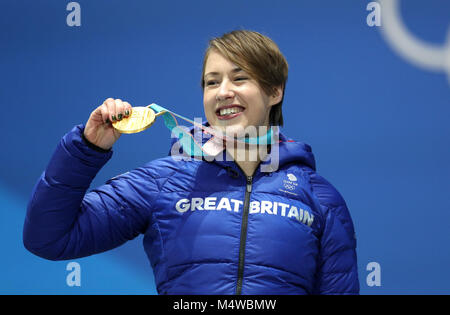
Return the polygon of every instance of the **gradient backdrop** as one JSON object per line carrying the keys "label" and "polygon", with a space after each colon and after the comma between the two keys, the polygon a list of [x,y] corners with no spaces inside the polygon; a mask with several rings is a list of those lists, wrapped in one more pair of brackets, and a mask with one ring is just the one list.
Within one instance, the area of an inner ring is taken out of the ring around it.
{"label": "gradient backdrop", "polygon": [[[66,23],[68,0],[49,1],[0,0],[0,102],[2,111],[0,129],[0,293],[63,294],[156,294],[152,270],[143,250],[141,237],[113,251],[77,260],[81,267],[81,287],[69,287],[66,283],[66,262],[46,261],[27,252],[22,245],[22,227],[27,204],[33,185],[45,167],[60,138],[75,125],[86,122],[91,111],[109,97],[120,98],[136,106],[156,103],[191,118],[203,116],[202,93],[199,85],[203,53],[210,38],[231,30],[244,28],[262,32],[276,41],[291,66],[284,105],[285,133],[292,138],[311,144],[317,160],[318,172],[334,184],[346,199],[353,218],[358,239],[358,264],[362,294],[387,294],[450,293],[450,82],[445,74],[418,68],[396,54],[384,40],[378,27],[369,27],[366,22],[368,0],[255,1],[193,1],[81,0],[81,27],[69,27]],[[113,159],[99,172],[91,187],[101,185],[109,178],[167,154],[171,135],[160,120],[152,128],[141,134],[123,136],[115,146]],[[404,23],[415,36],[431,44],[444,45],[450,25],[450,2],[446,0],[402,1],[401,10]],[[366,284],[367,266],[372,261],[381,265],[381,287],[371,287]]]}

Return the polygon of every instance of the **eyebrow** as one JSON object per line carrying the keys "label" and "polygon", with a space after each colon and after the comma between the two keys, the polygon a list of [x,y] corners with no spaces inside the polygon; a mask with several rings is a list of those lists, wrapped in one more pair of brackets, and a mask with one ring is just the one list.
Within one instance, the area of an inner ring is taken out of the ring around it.
{"label": "eyebrow", "polygon": [[[240,69],[242,68],[237,67],[233,69],[232,70],[231,72],[233,73],[236,73],[244,70]],[[205,75],[206,78],[208,75],[218,75],[221,73],[217,72],[210,72],[206,74]]]}

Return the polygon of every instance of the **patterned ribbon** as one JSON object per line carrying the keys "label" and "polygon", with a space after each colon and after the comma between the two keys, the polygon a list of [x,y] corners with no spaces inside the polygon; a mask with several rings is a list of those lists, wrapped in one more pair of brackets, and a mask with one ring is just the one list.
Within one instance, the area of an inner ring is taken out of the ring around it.
{"label": "patterned ribbon", "polygon": [[[166,127],[179,139],[179,142],[183,148],[184,152],[191,156],[215,156],[224,150],[224,142],[237,142],[255,145],[266,145],[274,143],[274,133],[273,128],[269,128],[267,133],[265,135],[257,137],[248,137],[236,138],[229,136],[222,132],[213,128],[208,127],[177,114],[163,107],[153,103],[149,107],[155,112],[157,117],[162,115]],[[203,145],[201,139],[197,139],[186,129],[188,128],[179,125],[177,119],[174,117],[177,117],[188,122],[198,128],[202,129],[203,132],[210,135],[212,137]]]}

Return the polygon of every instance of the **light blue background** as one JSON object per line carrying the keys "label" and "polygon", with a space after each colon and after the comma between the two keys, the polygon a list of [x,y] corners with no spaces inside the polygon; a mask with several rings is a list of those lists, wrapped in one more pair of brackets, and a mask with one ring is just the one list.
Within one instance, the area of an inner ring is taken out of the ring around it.
{"label": "light blue background", "polygon": [[[285,134],[294,139],[311,144],[317,160],[318,172],[334,184],[346,199],[353,218],[358,239],[358,262],[362,294],[450,294],[450,123],[449,82],[444,74],[425,71],[410,64],[394,53],[381,36],[379,28],[366,25],[366,0],[266,1],[194,1],[80,0],[82,26],[69,28],[66,23],[68,1],[48,1],[0,0],[0,101],[1,107],[0,209],[0,293],[63,294],[156,294],[152,271],[143,250],[141,237],[113,251],[77,260],[81,267],[81,287],[67,287],[66,282],[66,263],[45,261],[27,252],[22,245],[22,229],[27,202],[34,184],[46,165],[60,138],[76,124],[86,122],[91,111],[108,97],[121,98],[136,106],[157,103],[190,118],[203,116],[202,93],[199,85],[203,53],[210,38],[237,28],[251,29],[264,33],[276,41],[289,62],[290,69],[284,104]],[[99,186],[109,178],[167,154],[171,136],[160,120],[152,128],[141,134],[123,136],[115,146],[113,159],[99,172],[91,187]],[[443,44],[450,26],[450,2],[446,0],[408,1],[402,3],[402,15],[407,26],[417,37],[430,43]],[[366,265],[373,260],[381,265],[381,287],[368,287]]]}

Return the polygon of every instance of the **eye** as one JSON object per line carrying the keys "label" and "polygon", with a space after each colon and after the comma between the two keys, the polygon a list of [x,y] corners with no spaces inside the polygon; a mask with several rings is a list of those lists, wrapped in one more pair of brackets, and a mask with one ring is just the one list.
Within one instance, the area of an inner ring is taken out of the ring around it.
{"label": "eye", "polygon": [[243,77],[238,77],[234,79],[237,81],[241,81],[246,80],[249,78]]}
{"label": "eye", "polygon": [[213,80],[209,80],[211,81],[208,81],[207,80],[206,85],[209,86],[217,84],[217,81]]}

